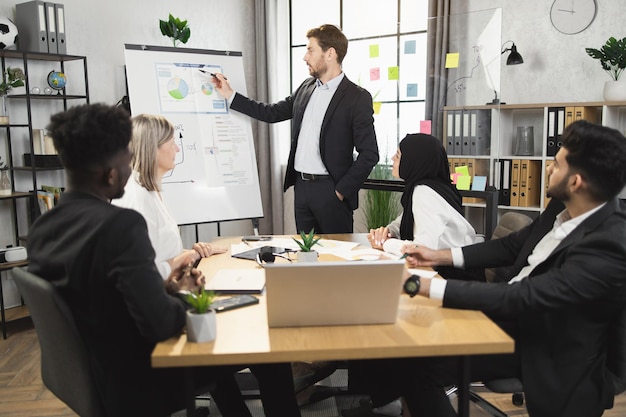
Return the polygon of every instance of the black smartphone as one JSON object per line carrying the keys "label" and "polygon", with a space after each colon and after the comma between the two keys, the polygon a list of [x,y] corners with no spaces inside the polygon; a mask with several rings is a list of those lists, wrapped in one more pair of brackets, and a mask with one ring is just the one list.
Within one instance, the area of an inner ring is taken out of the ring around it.
{"label": "black smartphone", "polygon": [[254,296],[245,294],[243,295],[238,295],[222,299],[217,300],[212,303],[212,307],[217,313],[234,309],[242,307],[259,303],[259,299]]}

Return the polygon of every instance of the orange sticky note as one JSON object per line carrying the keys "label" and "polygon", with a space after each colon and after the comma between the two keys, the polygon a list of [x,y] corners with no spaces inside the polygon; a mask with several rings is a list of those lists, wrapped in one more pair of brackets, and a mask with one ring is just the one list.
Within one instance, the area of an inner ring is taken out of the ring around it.
{"label": "orange sticky note", "polygon": [[447,54],[446,55],[446,59],[445,68],[458,68],[459,64],[459,53],[449,53]]}

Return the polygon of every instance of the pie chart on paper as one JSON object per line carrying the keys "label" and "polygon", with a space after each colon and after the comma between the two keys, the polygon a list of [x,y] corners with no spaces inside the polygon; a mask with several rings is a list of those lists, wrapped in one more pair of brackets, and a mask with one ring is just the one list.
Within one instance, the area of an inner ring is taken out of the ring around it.
{"label": "pie chart on paper", "polygon": [[187,96],[189,92],[189,88],[187,83],[181,78],[176,77],[169,80],[167,84],[168,94],[173,98],[178,100],[182,100]]}

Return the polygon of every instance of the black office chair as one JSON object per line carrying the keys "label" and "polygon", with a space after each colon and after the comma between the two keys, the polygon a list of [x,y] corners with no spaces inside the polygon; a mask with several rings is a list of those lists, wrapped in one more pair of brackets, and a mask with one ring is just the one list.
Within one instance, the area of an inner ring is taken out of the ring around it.
{"label": "black office chair", "polygon": [[[480,382],[472,384],[475,389],[478,386],[485,387],[491,391],[497,393],[512,393],[512,403],[518,406],[522,406],[524,402],[523,387],[522,381],[516,378],[503,378],[493,380]],[[501,238],[513,232],[521,229],[532,223],[533,219],[525,214],[514,212],[508,212],[503,214],[493,232],[491,239],[496,239]],[[486,411],[491,415],[495,417],[508,417],[508,414],[504,412],[479,395],[474,388],[470,392],[470,400]],[[489,268],[484,271],[486,280],[489,282],[497,281],[499,276],[508,276],[507,268]],[[456,392],[458,387],[452,387],[447,390],[448,397]]]}
{"label": "black office chair", "polygon": [[18,288],[28,308],[36,330],[41,350],[41,374],[44,385],[75,412],[82,417],[107,417],[97,393],[93,376],[90,369],[86,349],[77,329],[73,318],[68,306],[51,283],[21,268],[13,268],[12,273]]}

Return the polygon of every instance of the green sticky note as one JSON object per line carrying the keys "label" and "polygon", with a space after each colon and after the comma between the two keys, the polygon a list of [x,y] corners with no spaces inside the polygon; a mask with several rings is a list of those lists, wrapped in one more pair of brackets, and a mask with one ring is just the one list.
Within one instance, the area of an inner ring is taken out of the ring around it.
{"label": "green sticky note", "polygon": [[460,190],[470,190],[471,178],[470,176],[462,175],[461,175],[457,177],[456,187]]}
{"label": "green sticky note", "polygon": [[469,172],[468,167],[467,165],[465,165],[461,166],[455,167],[455,172],[458,173],[463,176],[469,176]]}
{"label": "green sticky note", "polygon": [[369,46],[369,54],[370,58],[375,58],[379,56],[379,45],[377,44],[373,44]]}
{"label": "green sticky note", "polygon": [[388,68],[388,79],[391,80],[398,80],[399,76],[399,69],[397,66],[393,66]]}

